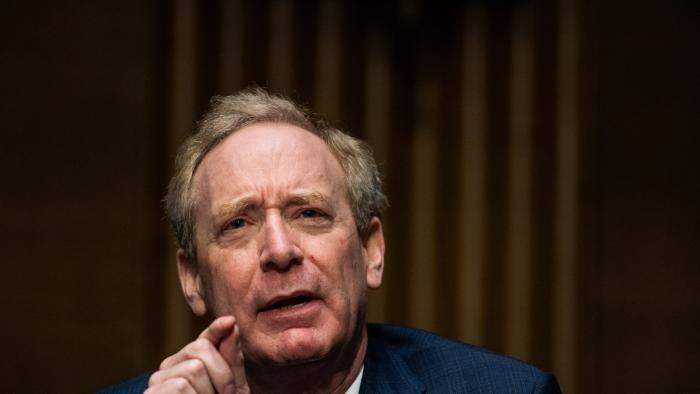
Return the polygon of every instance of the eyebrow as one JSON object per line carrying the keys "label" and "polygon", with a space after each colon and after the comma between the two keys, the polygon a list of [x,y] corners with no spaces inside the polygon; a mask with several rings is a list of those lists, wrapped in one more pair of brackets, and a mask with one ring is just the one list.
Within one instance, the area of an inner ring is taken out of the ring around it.
{"label": "eyebrow", "polygon": [[[242,213],[257,207],[259,204],[254,197],[250,196],[251,197],[244,197],[233,202],[223,204],[217,212],[215,216],[217,218],[240,215]],[[314,203],[328,204],[328,200],[325,196],[317,192],[309,192],[307,193],[301,193],[294,195],[286,201],[284,205],[290,205],[295,206],[308,205]]]}
{"label": "eyebrow", "polygon": [[305,193],[296,195],[292,197],[288,200],[287,205],[292,205],[297,206],[302,205],[306,205],[314,203],[326,203],[328,202],[327,198],[320,193],[316,192]]}
{"label": "eyebrow", "polygon": [[258,205],[253,197],[245,197],[230,203],[226,203],[222,205],[214,217],[220,218],[226,216],[235,216],[240,214],[251,209]]}

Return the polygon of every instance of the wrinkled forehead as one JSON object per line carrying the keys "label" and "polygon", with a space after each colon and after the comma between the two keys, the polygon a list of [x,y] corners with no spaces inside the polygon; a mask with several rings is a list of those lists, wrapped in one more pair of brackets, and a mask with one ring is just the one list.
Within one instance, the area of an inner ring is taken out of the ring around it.
{"label": "wrinkled forehead", "polygon": [[318,183],[331,183],[334,189],[340,187],[345,191],[345,176],[341,165],[326,143],[317,135],[293,125],[278,123],[258,123],[243,128],[234,132],[209,151],[201,161],[193,176],[192,185],[193,196],[196,200],[211,191],[212,187],[218,189],[224,186],[229,187],[233,184],[244,184],[265,183],[275,185],[294,186],[289,183],[314,181]]}

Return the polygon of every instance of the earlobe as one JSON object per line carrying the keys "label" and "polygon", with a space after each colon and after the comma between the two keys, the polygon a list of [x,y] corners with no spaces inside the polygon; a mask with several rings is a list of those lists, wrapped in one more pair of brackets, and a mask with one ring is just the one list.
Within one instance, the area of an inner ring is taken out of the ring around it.
{"label": "earlobe", "polygon": [[183,294],[192,310],[196,315],[201,316],[206,313],[206,303],[203,294],[201,279],[196,261],[189,258],[183,249],[179,248],[176,254],[178,273]]}
{"label": "earlobe", "polygon": [[364,240],[364,245],[367,261],[367,286],[372,289],[378,288],[381,286],[384,264],[384,260],[385,246],[383,234],[382,224],[379,218],[373,217],[370,222],[369,230],[367,235]]}

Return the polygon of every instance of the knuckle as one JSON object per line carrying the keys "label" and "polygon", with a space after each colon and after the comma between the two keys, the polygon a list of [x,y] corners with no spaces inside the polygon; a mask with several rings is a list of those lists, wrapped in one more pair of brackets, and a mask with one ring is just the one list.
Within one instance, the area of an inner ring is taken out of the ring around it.
{"label": "knuckle", "polygon": [[200,338],[192,342],[188,347],[189,347],[191,352],[200,353],[206,352],[211,350],[212,346],[210,342],[208,340]]}
{"label": "knuckle", "polygon": [[172,357],[174,356],[170,356],[166,358],[160,363],[159,368],[160,370],[167,368],[171,363]]}
{"label": "knuckle", "polygon": [[148,382],[149,386],[149,387],[154,386],[162,382],[162,372],[158,371],[157,371],[151,375]]}
{"label": "knuckle", "polygon": [[192,376],[197,376],[203,373],[206,373],[206,369],[204,363],[199,359],[192,359],[187,361],[187,369],[188,373]]}
{"label": "knuckle", "polygon": [[187,379],[180,377],[176,377],[171,380],[171,384],[172,388],[178,392],[184,392],[188,389],[189,385],[189,381]]}

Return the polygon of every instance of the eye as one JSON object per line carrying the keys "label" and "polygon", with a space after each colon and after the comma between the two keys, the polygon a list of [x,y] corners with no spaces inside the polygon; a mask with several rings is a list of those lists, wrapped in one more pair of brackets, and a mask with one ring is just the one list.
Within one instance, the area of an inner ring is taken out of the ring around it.
{"label": "eye", "polygon": [[305,217],[306,218],[317,218],[317,217],[321,216],[321,213],[318,211],[314,209],[306,209],[302,211],[301,212],[301,216]]}
{"label": "eye", "polygon": [[301,212],[301,216],[305,218],[315,218],[319,217],[324,216],[322,213],[317,210],[313,209],[305,209]]}
{"label": "eye", "polygon": [[246,223],[244,219],[240,218],[235,218],[237,219],[233,219],[231,222],[230,221],[226,227],[228,229],[238,229],[243,227]]}

